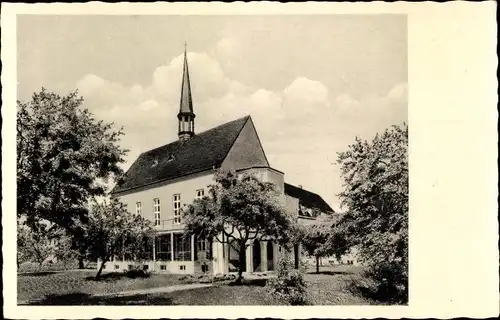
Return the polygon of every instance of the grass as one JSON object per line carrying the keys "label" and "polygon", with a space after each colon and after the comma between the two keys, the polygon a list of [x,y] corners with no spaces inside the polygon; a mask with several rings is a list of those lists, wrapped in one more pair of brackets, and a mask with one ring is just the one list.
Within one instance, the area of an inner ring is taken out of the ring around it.
{"label": "grass", "polygon": [[123,274],[111,273],[102,275],[102,280],[98,281],[93,280],[96,270],[92,271],[74,271],[52,272],[44,272],[29,274],[19,274],[17,278],[18,302],[37,300],[42,300],[49,296],[59,295],[58,296],[68,295],[69,299],[73,295],[88,295],[113,293],[123,291],[160,287],[189,282],[181,275],[171,275],[153,274],[147,278],[130,278]]}
{"label": "grass", "polygon": [[[18,273],[29,273],[45,271],[61,271],[78,269],[78,262],[74,261],[66,264],[59,262],[49,263],[45,263],[40,267],[39,263],[27,262],[24,263],[19,266]],[[84,266],[86,270],[87,269],[92,270],[96,269],[96,262],[85,262]]]}
{"label": "grass", "polygon": [[[193,282],[192,278],[179,275],[171,275],[153,274],[148,278],[141,278],[131,279],[122,274],[106,274],[101,281],[95,281],[88,278],[93,276],[96,272],[82,271],[73,271],[56,273],[42,273],[38,275],[18,275],[18,301],[31,301],[30,304],[58,305],[277,305],[284,304],[267,293],[265,286],[266,280],[261,278],[251,279],[246,279],[242,285],[232,285],[227,283],[216,283],[211,287],[186,290],[167,293],[141,294],[123,297],[110,296],[104,297],[93,297],[94,294],[99,294],[167,286],[177,284]],[[352,289],[354,282],[362,280],[359,267],[352,266],[323,267],[318,275],[313,270],[309,271],[304,276],[307,283],[310,303],[314,305],[359,305],[376,304],[373,300],[364,298],[362,294]]]}
{"label": "grass", "polygon": [[361,271],[363,270],[359,267],[353,266],[342,265],[333,267],[321,268],[319,275],[312,271],[307,272],[304,277],[308,285],[309,298],[312,304],[317,305],[357,305],[378,304],[374,301],[366,298],[359,292],[354,289],[354,284],[362,280]]}

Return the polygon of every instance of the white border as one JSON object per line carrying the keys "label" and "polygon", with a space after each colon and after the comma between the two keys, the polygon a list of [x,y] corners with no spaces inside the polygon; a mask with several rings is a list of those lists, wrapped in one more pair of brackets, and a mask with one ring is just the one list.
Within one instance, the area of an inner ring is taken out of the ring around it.
{"label": "white border", "polygon": [[[485,317],[499,315],[497,189],[497,135],[496,22],[494,2],[404,3],[313,3],[184,3],[112,4],[91,2],[66,4],[2,4],[1,18],[2,32],[2,97],[3,101],[2,154],[2,208],[4,267],[3,271],[5,316],[12,318],[160,318],[269,317],[290,318],[333,317],[337,318],[410,317]],[[410,305],[401,307],[364,306],[260,307],[76,307],[16,307],[15,246],[15,171],[16,39],[16,14],[91,14],[135,15],[188,14],[210,15],[219,14],[243,15],[256,14],[378,14],[383,13],[408,13],[409,51],[410,205]]]}

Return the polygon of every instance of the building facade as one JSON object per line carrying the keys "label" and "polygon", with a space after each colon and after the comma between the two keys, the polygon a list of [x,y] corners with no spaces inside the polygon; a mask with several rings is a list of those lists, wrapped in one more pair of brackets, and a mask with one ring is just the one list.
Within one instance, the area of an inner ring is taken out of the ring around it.
{"label": "building facade", "polygon": [[[140,262],[142,268],[158,272],[185,274],[203,273],[220,274],[237,271],[239,254],[230,246],[216,241],[210,243],[204,239],[197,239],[194,235],[187,239],[183,233],[182,209],[191,204],[194,199],[202,197],[207,194],[209,185],[213,184],[215,170],[220,169],[253,174],[261,181],[274,182],[281,195],[281,199],[289,212],[302,222],[313,220],[318,213],[330,214],[334,212],[319,195],[284,182],[284,173],[271,167],[264,152],[254,124],[250,116],[238,119],[195,135],[195,116],[190,84],[187,57],[185,52],[180,104],[178,119],[178,140],[155,149],[142,153],[131,166],[122,179],[112,191],[113,195],[126,204],[128,209],[139,214],[153,222],[156,233],[150,259]],[[244,272],[272,271],[275,267],[282,249],[272,241],[253,242],[246,250]],[[137,261],[128,260],[124,257],[117,257],[112,261],[107,263],[105,267],[106,271],[119,271],[136,267]],[[300,245],[293,248],[297,268],[300,254]]]}

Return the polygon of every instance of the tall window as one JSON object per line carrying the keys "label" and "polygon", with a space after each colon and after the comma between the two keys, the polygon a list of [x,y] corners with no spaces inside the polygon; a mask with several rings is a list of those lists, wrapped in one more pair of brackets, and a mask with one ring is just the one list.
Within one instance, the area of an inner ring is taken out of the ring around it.
{"label": "tall window", "polygon": [[200,199],[203,198],[204,194],[204,189],[199,189],[197,190],[196,191],[196,199]]}
{"label": "tall window", "polygon": [[154,225],[160,225],[160,202],[159,198],[155,198],[154,201],[154,218],[155,220]]}
{"label": "tall window", "polygon": [[196,260],[203,259],[201,260],[207,259],[211,259],[211,247],[210,242],[203,237],[196,237],[196,245],[195,258]]}
{"label": "tall window", "polygon": [[190,237],[186,237],[182,234],[178,233],[179,234],[174,234],[174,260],[177,261],[190,261],[191,259],[191,241]]}
{"label": "tall window", "polygon": [[171,251],[171,238],[170,234],[165,234],[161,235],[158,235],[155,239],[156,260],[163,261],[170,261],[172,252]]}
{"label": "tall window", "polygon": [[181,201],[180,194],[174,194],[173,199],[173,208],[174,224],[180,224],[181,222]]}
{"label": "tall window", "polygon": [[142,213],[142,207],[141,202],[136,202],[136,213],[137,215],[141,215]]}

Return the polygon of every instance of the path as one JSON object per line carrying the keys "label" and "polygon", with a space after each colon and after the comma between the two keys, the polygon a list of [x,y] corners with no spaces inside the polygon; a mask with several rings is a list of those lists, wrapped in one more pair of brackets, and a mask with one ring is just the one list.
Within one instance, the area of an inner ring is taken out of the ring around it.
{"label": "path", "polygon": [[93,295],[93,297],[116,296],[130,296],[146,294],[164,293],[168,293],[177,291],[193,289],[209,287],[213,284],[192,283],[194,284],[185,284],[175,285],[160,287],[144,289],[128,291],[115,292],[111,293],[99,294]]}

